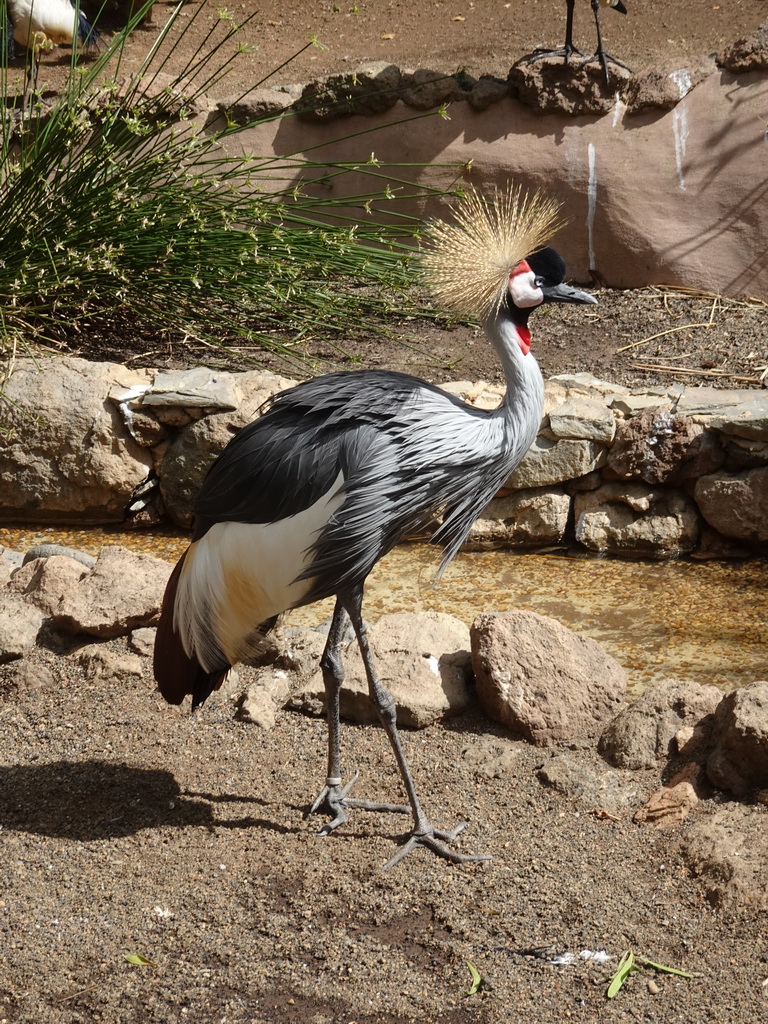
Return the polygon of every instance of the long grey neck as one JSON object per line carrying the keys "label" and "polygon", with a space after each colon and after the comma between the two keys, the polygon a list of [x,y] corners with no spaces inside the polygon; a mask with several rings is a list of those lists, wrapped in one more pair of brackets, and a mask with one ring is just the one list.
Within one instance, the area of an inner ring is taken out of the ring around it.
{"label": "long grey neck", "polygon": [[485,325],[486,332],[501,362],[507,385],[507,389],[499,412],[513,429],[525,451],[534,440],[540,425],[544,404],[544,381],[538,364],[531,353],[524,354],[518,329],[509,313],[503,309],[498,316],[488,320]]}

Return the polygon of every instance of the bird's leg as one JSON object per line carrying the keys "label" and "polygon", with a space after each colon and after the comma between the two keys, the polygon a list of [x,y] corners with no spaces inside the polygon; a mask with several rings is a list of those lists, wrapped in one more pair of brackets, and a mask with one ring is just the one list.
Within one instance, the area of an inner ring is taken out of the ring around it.
{"label": "bird's leg", "polygon": [[343,601],[355,631],[367,677],[370,697],[390,741],[407,794],[414,824],[410,837],[397,853],[384,865],[382,870],[387,870],[418,846],[427,846],[441,856],[455,863],[488,860],[489,856],[460,854],[445,844],[454,841],[467,823],[462,822],[450,832],[435,829],[428,820],[421,807],[413,780],[401,744],[396,723],[396,705],[392,696],[385,688],[378,677],[369,646],[361,612],[362,598],[362,586],[358,585],[339,597],[339,601]]}
{"label": "bird's leg", "polygon": [[606,87],[610,89],[610,77],[607,64],[612,63],[623,68],[628,71],[632,71],[627,65],[606,53],[602,41],[601,27],[599,13],[600,0],[591,0],[591,4],[595,20],[597,36],[597,49],[593,56],[588,58],[582,62],[582,66],[598,61],[600,62],[604,72]]}
{"label": "bird's leg", "polygon": [[575,0],[566,0],[567,6],[566,29],[566,34],[564,47],[560,50],[546,51],[542,50],[530,58],[528,62],[531,63],[537,60],[547,57],[563,57],[566,64],[573,55],[586,57],[587,55],[581,51],[576,49],[573,44],[573,23]]}
{"label": "bird's leg", "polygon": [[404,813],[409,811],[408,806],[376,803],[350,798],[348,794],[359,777],[357,772],[346,785],[342,786],[340,763],[340,692],[344,677],[340,648],[349,618],[342,603],[337,600],[325,648],[320,662],[326,696],[326,708],[328,728],[328,771],[325,785],[307,813],[312,814],[324,807],[333,815],[332,820],[324,825],[320,831],[322,835],[327,835],[347,820],[347,809],[353,808]]}

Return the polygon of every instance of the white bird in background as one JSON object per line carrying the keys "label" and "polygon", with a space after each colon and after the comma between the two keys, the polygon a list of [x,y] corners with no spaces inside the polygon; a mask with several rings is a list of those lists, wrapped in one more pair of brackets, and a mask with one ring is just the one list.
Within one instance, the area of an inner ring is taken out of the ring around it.
{"label": "white bird in background", "polygon": [[[472,190],[459,205],[454,223],[436,222],[431,229],[432,245],[424,260],[425,275],[443,306],[480,316],[503,367],[508,387],[503,403],[493,411],[478,410],[417,377],[381,370],[335,373],[310,380],[276,396],[261,416],[237,434],[212,465],[196,502],[193,540],[172,574],[165,595],[154,651],[154,674],[165,699],[178,705],[190,693],[193,709],[204,702],[236,662],[253,658],[282,611],[336,595],[336,606],[321,666],[326,691],[329,738],[327,777],[311,811],[327,810],[332,819],[321,829],[325,835],[346,821],[348,808],[410,810],[414,821],[409,839],[385,866],[389,867],[418,845],[457,862],[487,859],[456,852],[448,846],[463,826],[447,832],[434,828],[422,810],[398,735],[394,700],[381,683],[368,643],[361,610],[364,581],[377,561],[403,538],[425,528],[443,551],[442,568],[458,551],[478,515],[529,449],[539,429],[544,401],[544,381],[530,349],[529,314],[547,302],[593,303],[595,298],[565,284],[565,263],[554,249],[542,247],[557,225],[557,203],[511,189],[490,201]],[[341,777],[339,738],[339,693],[343,682],[342,639],[351,620],[368,677],[370,697],[389,739],[410,805],[397,809],[350,798]]]}
{"label": "white bird in background", "polygon": [[97,45],[100,37],[81,11],[68,0],[8,0],[7,6],[8,14],[12,23],[14,41],[31,50],[45,50],[57,45],[72,45],[77,38],[86,49]]}
{"label": "white bird in background", "polygon": [[7,13],[13,28],[13,40],[30,53],[27,93],[37,73],[37,66],[40,53],[50,51],[54,46],[79,44],[86,50],[96,49],[103,41],[98,32],[94,29],[81,11],[68,0],[7,0]]}

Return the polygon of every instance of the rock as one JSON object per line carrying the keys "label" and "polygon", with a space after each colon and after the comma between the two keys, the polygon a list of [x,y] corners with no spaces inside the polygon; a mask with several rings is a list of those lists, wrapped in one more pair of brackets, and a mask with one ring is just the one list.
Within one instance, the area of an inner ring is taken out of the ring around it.
{"label": "rock", "polygon": [[22,565],[24,560],[24,556],[23,552],[18,551],[0,546],[0,583],[5,584],[10,578],[12,573]]}
{"label": "rock", "polygon": [[194,501],[209,467],[237,431],[252,421],[266,401],[278,392],[291,386],[294,382],[273,374],[255,372],[239,376],[237,386],[238,397],[236,409],[206,416],[183,427],[165,452],[162,459],[160,491],[167,513],[175,524],[188,528],[192,523]]}
{"label": "rock", "polygon": [[278,708],[284,704],[291,692],[293,681],[289,672],[283,669],[274,668],[258,670],[254,681],[249,684],[238,702],[235,718],[267,730],[274,727]]}
{"label": "rock", "polygon": [[364,66],[349,74],[332,76],[324,80],[319,80],[305,85],[300,98],[294,105],[298,117],[305,121],[324,122],[355,114],[371,115],[385,112],[396,104],[401,85],[401,75],[398,66],[382,62]]}
{"label": "rock", "polygon": [[764,544],[768,541],[768,467],[762,467],[733,474],[722,471],[701,477],[695,484],[694,497],[702,516],[713,527],[726,537],[748,542]]}
{"label": "rock", "polygon": [[704,773],[702,767],[694,762],[690,762],[663,787],[654,793],[651,797],[633,816],[633,821],[638,824],[648,823],[660,828],[673,827],[682,823],[699,802],[704,795]]}
{"label": "rock", "polygon": [[472,527],[466,546],[470,550],[496,546],[513,547],[546,546],[561,543],[567,527],[570,508],[570,498],[559,488],[555,490],[519,491],[509,496],[495,499],[488,504]]}
{"label": "rock", "polygon": [[716,56],[716,62],[718,66],[734,74],[741,74],[751,71],[760,71],[768,68],[768,23],[764,23],[751,34],[729,45]]}
{"label": "rock", "polygon": [[473,110],[480,112],[486,110],[492,105],[506,98],[510,95],[508,82],[489,75],[482,75],[473,85],[471,89],[466,95],[467,101]]}
{"label": "rock", "polygon": [[92,644],[80,650],[76,656],[77,662],[81,665],[88,680],[98,683],[107,681],[120,685],[135,685],[143,676],[144,663],[139,655],[117,652],[98,644]]}
{"label": "rock", "polygon": [[768,399],[763,393],[745,392],[741,391],[739,403],[733,405],[729,404],[724,408],[711,410],[708,417],[708,426],[726,435],[742,438],[747,440],[764,441],[768,438]]}
{"label": "rock", "polygon": [[625,483],[608,483],[595,490],[577,494],[574,499],[575,535],[577,541],[589,549],[600,553],[656,559],[673,558],[690,551],[695,547],[698,538],[699,522],[696,508],[683,491],[673,489],[651,488],[643,484]]}
{"label": "rock", "polygon": [[596,772],[568,754],[560,754],[547,761],[538,773],[541,782],[575,801],[587,811],[596,810],[612,816],[622,817],[640,801],[641,797],[637,783],[624,781],[618,773],[610,769],[600,772]]}
{"label": "rock", "polygon": [[756,912],[768,910],[768,890],[765,884],[765,866],[768,861],[768,832],[765,828],[765,816],[756,808],[730,804],[712,812],[703,820],[695,823],[682,837],[681,852],[683,859],[691,871],[702,878],[711,902],[718,905],[735,901]]}
{"label": "rock", "polygon": [[157,623],[164,590],[173,567],[167,562],[149,555],[135,554],[119,546],[106,546],[102,550],[94,566],[63,594],[53,613],[54,622],[57,628],[72,633],[85,633],[102,638],[109,638],[124,635],[139,627]]}
{"label": "rock", "polygon": [[[577,211],[557,237],[557,248],[566,253],[570,281],[588,283],[593,272],[609,288],[641,288],[656,284],[683,286],[719,294],[764,296],[768,291],[768,266],[761,259],[760,239],[768,238],[768,204],[754,203],[764,183],[763,165],[766,146],[760,124],[765,88],[759,75],[742,76],[737,85],[720,73],[704,78],[672,111],[654,110],[627,117],[624,104],[614,96],[625,76],[612,68],[610,90],[605,89],[601,69],[593,64],[583,71],[552,60],[552,79],[545,87],[541,78],[520,82],[514,76],[539,75],[540,63],[527,66],[524,61],[515,69],[509,88],[515,83],[522,102],[510,96],[479,114],[467,103],[452,103],[448,122],[436,117],[425,123],[394,125],[398,110],[374,118],[366,127],[391,126],[376,135],[375,154],[381,165],[402,163],[405,152],[409,162],[429,166],[429,186],[451,189],[456,168],[472,160],[473,173],[485,188],[504,187],[513,168],[516,180],[546,184],[548,192]],[[266,156],[303,151],[308,142],[295,118],[255,127],[224,142],[230,152],[250,151]],[[333,156],[340,162],[356,163],[367,156],[359,137],[340,140],[329,133],[311,141],[320,144],[336,139]],[[582,114],[587,106],[575,92],[585,74],[606,116],[575,117],[563,112],[562,105]],[[437,214],[445,200],[416,198],[408,204],[407,212],[429,217]],[[750,210],[749,245],[742,230],[722,230],[722,225],[733,225],[733,210]],[[585,231],[585,220],[594,211],[594,227]],[[545,119],[533,107],[555,110]]]}
{"label": "rock", "polygon": [[749,469],[768,464],[768,442],[757,440],[751,440],[738,437],[725,437],[724,442],[724,449],[730,468],[737,469]]}
{"label": "rock", "polygon": [[602,68],[597,64],[581,65],[575,62],[566,65],[561,58],[544,57],[531,64],[527,56],[511,68],[508,79],[512,94],[538,114],[567,114],[571,116],[608,113],[615,106],[618,92],[630,77],[630,72],[620,67],[611,67],[612,83],[610,89],[606,87]]}
{"label": "rock", "polygon": [[698,744],[702,732],[694,733],[697,728],[708,733],[713,721],[712,716],[722,697],[722,691],[713,686],[703,686],[691,681],[665,680],[648,689],[634,701],[623,708],[602,732],[598,745],[598,752],[614,766],[627,769],[652,768],[657,762],[680,752],[679,746],[674,743],[683,728],[691,728],[691,733],[682,740],[684,744],[690,743],[689,752],[693,752],[694,736]]}
{"label": "rock", "polygon": [[63,597],[74,589],[88,572],[81,562],[69,557],[55,555],[50,557],[28,562],[13,574],[8,586],[11,591],[21,596],[49,617],[53,616]]}
{"label": "rock", "polygon": [[537,488],[560,483],[583,476],[606,463],[607,453],[605,445],[589,440],[565,440],[553,441],[540,434],[520,464],[509,476],[503,485],[505,489],[514,490]]}
{"label": "rock", "polygon": [[[396,700],[398,726],[422,728],[440,719],[460,714],[470,702],[470,679],[469,630],[462,622],[444,613],[425,612],[421,613],[399,613],[384,616],[368,629],[368,638],[384,684]],[[378,717],[368,697],[368,686],[357,643],[353,640],[344,651],[345,680],[341,693],[341,717],[360,722],[378,722]],[[291,696],[287,706],[312,714],[324,714],[325,696],[321,673],[317,671],[307,685]]]}
{"label": "rock", "polygon": [[234,96],[226,97],[217,102],[218,109],[224,113],[229,121],[240,126],[244,126],[263,119],[274,117],[284,112],[292,103],[291,95],[283,91],[263,87],[254,89],[243,95],[239,93]]}
{"label": "rock", "polygon": [[156,634],[156,629],[149,627],[140,627],[131,632],[129,638],[129,647],[133,652],[146,657],[151,657],[153,653]]}
{"label": "rock", "polygon": [[106,399],[112,388],[146,380],[146,374],[130,372],[121,366],[68,357],[18,359],[4,387],[2,434],[0,438],[0,518],[7,521],[78,523],[104,523],[124,521],[135,491],[146,481],[153,469],[152,457],[138,445],[127,430],[115,405]]}
{"label": "rock", "polygon": [[713,784],[740,797],[746,795],[751,789],[761,789],[768,786],[768,681],[759,681],[727,694],[722,700],[715,711],[712,738],[713,748],[707,762],[707,775]]}
{"label": "rock", "polygon": [[711,58],[703,57],[699,60],[681,68],[676,62],[661,66],[654,66],[637,71],[629,80],[624,91],[623,97],[629,115],[652,110],[668,110],[674,107],[691,92],[694,87],[716,72],[716,66]]}
{"label": "rock", "polygon": [[626,692],[626,672],[593,639],[577,635],[553,619],[530,612],[509,612],[500,614],[480,614],[471,628],[472,658],[479,700],[488,716],[537,745],[544,746],[557,742],[589,739],[596,735],[605,721],[615,714]]}
{"label": "rock", "polygon": [[156,374],[150,386],[134,399],[142,407],[149,410],[158,407],[180,407],[184,409],[200,408],[214,411],[230,411],[238,408],[239,402],[234,374],[212,370],[206,367],[197,366],[191,369],[165,372]]}
{"label": "rock", "polygon": [[0,664],[19,659],[34,646],[40,629],[43,623],[43,615],[40,609],[29,603],[19,594],[5,586],[0,592]]}
{"label": "rock", "polygon": [[586,439],[610,444],[614,439],[616,432],[616,417],[603,401],[580,395],[575,395],[549,411],[549,428],[556,439]]}
{"label": "rock", "polygon": [[519,757],[518,747],[510,741],[489,736],[477,736],[462,752],[463,759],[472,766],[477,773],[485,778],[491,779],[504,778],[511,774]]}
{"label": "rock", "polygon": [[618,476],[624,478],[639,477],[649,484],[676,483],[710,473],[719,468],[726,457],[715,435],[686,416],[673,413],[668,407],[649,407],[623,423],[608,454],[608,466]]}
{"label": "rock", "polygon": [[456,76],[437,71],[419,69],[411,73],[403,73],[401,81],[401,92],[399,97],[407,106],[420,110],[427,110],[442,106],[444,104],[467,100],[468,92],[464,90]]}
{"label": "rock", "polygon": [[15,663],[9,677],[9,681],[19,692],[28,693],[51,691],[57,689],[60,684],[58,679],[54,676],[53,672],[44,665],[39,663],[35,663],[23,657]]}

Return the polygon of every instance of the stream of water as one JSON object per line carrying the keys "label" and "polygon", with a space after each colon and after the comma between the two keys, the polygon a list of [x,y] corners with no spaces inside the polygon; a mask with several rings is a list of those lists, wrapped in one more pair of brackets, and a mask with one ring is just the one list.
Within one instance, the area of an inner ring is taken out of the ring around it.
{"label": "stream of water", "polygon": [[[725,562],[642,562],[496,551],[479,553],[463,552],[452,562],[438,586],[433,583],[439,552],[429,545],[409,544],[397,548],[378,564],[367,581],[365,613],[370,620],[393,611],[430,610],[449,612],[469,624],[479,612],[525,609],[553,617],[573,630],[593,637],[628,670],[631,691],[635,694],[662,677],[688,678],[728,690],[768,676],[768,562],[761,560]],[[96,554],[104,544],[118,544],[174,561],[184,549],[187,538],[179,531],[161,530],[148,533],[58,528],[0,529],[0,545],[24,551],[37,542],[57,542]],[[297,624],[316,624],[331,615],[332,599],[291,612],[288,621]]]}

